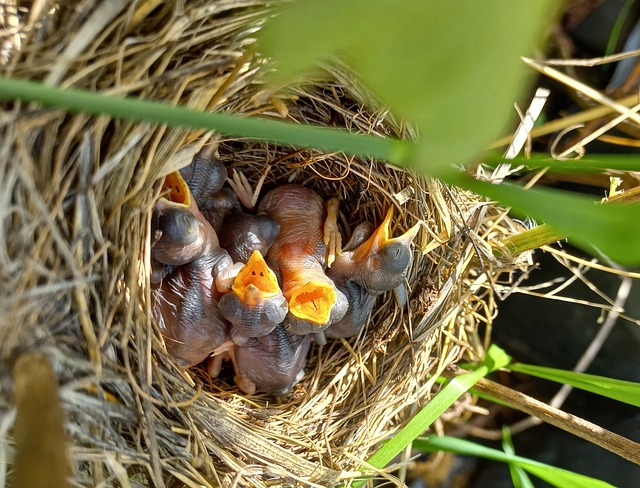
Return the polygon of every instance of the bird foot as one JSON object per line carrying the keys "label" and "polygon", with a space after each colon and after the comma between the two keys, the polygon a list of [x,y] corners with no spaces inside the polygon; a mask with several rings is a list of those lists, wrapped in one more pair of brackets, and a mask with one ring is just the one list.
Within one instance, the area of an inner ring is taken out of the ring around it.
{"label": "bird foot", "polygon": [[235,375],[234,379],[239,389],[244,393],[249,395],[255,393],[257,388],[257,384],[247,376],[245,372],[239,367],[235,352],[236,345],[231,341],[226,341],[219,349],[224,348],[225,350],[223,353],[225,357],[231,360],[234,369]]}
{"label": "bird foot", "polygon": [[244,207],[250,210],[254,210],[259,196],[264,179],[260,180],[255,190],[253,188],[251,184],[243,173],[234,169],[232,178],[227,181]]}
{"label": "bird foot", "polygon": [[220,373],[222,366],[222,362],[225,360],[231,360],[235,374],[235,381],[239,389],[246,394],[254,394],[257,388],[256,383],[249,379],[246,375],[238,366],[235,353],[235,348],[236,346],[231,340],[226,341],[213,352],[209,359],[207,367],[209,375],[213,378],[217,377]]}
{"label": "bird foot", "polygon": [[256,393],[257,386],[255,382],[247,377],[244,373],[236,368],[235,373],[235,380],[236,384],[241,391],[246,394],[250,395]]}
{"label": "bird foot", "polygon": [[327,253],[326,257],[327,261],[327,267],[330,268],[335,259],[336,255],[342,254],[342,237],[337,223],[338,215],[338,209],[339,203],[337,198],[332,198],[326,202],[327,216],[324,225],[324,244],[327,245]]}
{"label": "bird foot", "polygon": [[235,363],[234,349],[235,345],[232,341],[227,340],[212,352],[208,360],[207,367],[207,371],[212,378],[215,378],[219,375],[222,368],[222,363],[224,360],[231,359]]}

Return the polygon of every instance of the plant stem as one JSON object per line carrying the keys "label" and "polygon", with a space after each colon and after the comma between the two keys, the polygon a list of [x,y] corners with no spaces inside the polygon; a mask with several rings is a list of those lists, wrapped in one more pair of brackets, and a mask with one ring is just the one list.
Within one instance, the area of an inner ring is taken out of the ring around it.
{"label": "plant stem", "polygon": [[33,101],[47,106],[96,115],[108,115],[115,118],[169,125],[169,126],[213,130],[228,136],[254,138],[283,144],[288,146],[311,147],[330,152],[336,151],[354,155],[367,156],[395,163],[401,163],[407,159],[412,147],[411,143],[390,138],[377,137],[324,127],[299,125],[273,120],[243,117],[222,113],[206,113],[180,106],[171,106],[165,103],[118,97],[76,89],[63,89],[28,80],[19,80],[0,77],[0,99]]}
{"label": "plant stem", "polygon": [[[493,248],[493,255],[499,258],[505,258],[510,256],[514,256],[523,252],[542,247],[567,238],[567,235],[557,231],[545,224],[543,224],[531,229],[521,232],[503,240]],[[640,201],[640,186],[613,195],[601,203],[603,204],[628,203],[636,203]]]}
{"label": "plant stem", "polygon": [[498,244],[499,247],[493,247],[493,254],[498,258],[516,255],[526,251],[539,248],[566,238],[566,235],[556,231],[545,224],[533,228],[522,232],[505,239]]}

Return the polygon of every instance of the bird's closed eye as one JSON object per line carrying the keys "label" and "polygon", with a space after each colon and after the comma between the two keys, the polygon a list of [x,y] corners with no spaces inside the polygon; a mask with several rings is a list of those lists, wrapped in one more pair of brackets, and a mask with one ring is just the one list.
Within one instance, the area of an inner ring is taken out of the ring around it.
{"label": "bird's closed eye", "polygon": [[393,247],[395,248],[391,249],[391,253],[392,259],[397,260],[401,258],[402,254],[402,248],[398,247]]}
{"label": "bird's closed eye", "polygon": [[386,247],[381,251],[382,263],[382,267],[387,269],[390,272],[402,272],[406,270],[410,260],[410,251],[406,247],[399,243],[392,243]]}

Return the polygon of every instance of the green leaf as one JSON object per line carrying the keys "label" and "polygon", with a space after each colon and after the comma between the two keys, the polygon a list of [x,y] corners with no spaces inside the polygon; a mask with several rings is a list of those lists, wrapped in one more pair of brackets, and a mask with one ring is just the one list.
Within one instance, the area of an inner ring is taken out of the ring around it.
{"label": "green leaf", "polygon": [[552,485],[561,488],[614,488],[609,483],[565,470],[515,455],[486,447],[466,440],[444,436],[444,437],[431,436],[424,440],[418,440],[414,442],[414,448],[419,451],[426,452],[446,451],[461,455],[466,455],[486,458],[491,460],[509,463],[520,467],[529,473],[534,475]]}
{"label": "green leaf", "polygon": [[313,147],[327,151],[339,151],[356,155],[365,155],[398,163],[405,159],[409,151],[410,143],[389,138],[385,139],[368,135],[352,133],[345,130],[317,126],[297,125],[274,120],[248,118],[221,113],[207,113],[180,106],[174,106],[164,103],[112,96],[76,89],[64,89],[48,86],[38,82],[11,79],[0,77],[0,99],[34,101],[50,107],[62,108],[68,111],[99,115],[106,115],[127,120],[142,121],[178,127],[213,130],[228,136],[255,138],[280,143],[291,146]]}
{"label": "green leaf", "polygon": [[553,158],[546,154],[533,153],[530,157],[519,156],[510,160],[506,160],[500,154],[494,153],[489,155],[484,159],[484,163],[488,166],[493,167],[506,163],[510,164],[515,167],[522,165],[528,170],[533,170],[545,168],[549,171],[553,172],[570,173],[601,173],[613,170],[622,171],[640,171],[640,160],[636,154],[589,154],[580,159],[559,160]]}
{"label": "green leaf", "polygon": [[349,66],[383,103],[391,107],[393,112],[415,124],[421,133],[420,146],[409,163],[426,173],[439,174],[453,163],[466,163],[500,134],[510,116],[514,116],[513,103],[526,85],[524,66],[518,57],[531,53],[549,19],[550,8],[555,2],[548,0],[397,0],[392,2],[387,0],[296,0],[282,5],[277,14],[258,34],[258,50],[278,61],[278,71],[274,74],[281,80],[290,81],[295,75],[337,55]]}
{"label": "green leaf", "polygon": [[640,407],[640,383],[621,380],[605,377],[539,366],[517,363],[512,363],[507,368],[512,371],[529,375],[572,386],[587,391],[601,395],[621,402]]}
{"label": "green leaf", "polygon": [[[533,484],[522,467],[509,461],[508,465],[514,488],[534,488]],[[515,455],[515,450],[512,441],[509,428],[507,425],[503,425],[502,430],[503,436],[503,440],[502,444],[504,452],[509,455]]]}
{"label": "green leaf", "polygon": [[[400,431],[380,448],[367,462],[377,468],[383,468],[410,443],[419,436],[463,394],[467,391],[481,378],[493,371],[509,364],[510,358],[503,350],[493,344],[489,349],[485,358],[475,370],[454,378]],[[360,486],[365,482],[360,482],[353,485]]]}
{"label": "green leaf", "polygon": [[525,217],[532,217],[547,224],[562,234],[570,237],[570,242],[593,254],[604,256],[623,265],[634,265],[640,263],[640,228],[637,224],[640,220],[640,205],[622,203],[599,205],[593,198],[545,188],[534,188],[527,190],[514,184],[504,183],[498,185],[476,180],[463,174],[451,174],[446,178],[450,183],[467,188],[475,192],[496,200],[512,208],[515,213]]}

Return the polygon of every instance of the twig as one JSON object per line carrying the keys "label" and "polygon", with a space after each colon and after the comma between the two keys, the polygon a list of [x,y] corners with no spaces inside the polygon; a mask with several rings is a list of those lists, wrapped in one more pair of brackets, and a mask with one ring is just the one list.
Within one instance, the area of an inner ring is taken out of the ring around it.
{"label": "twig", "polygon": [[[474,387],[478,391],[491,396],[505,403],[511,407],[536,417],[545,422],[575,435],[622,457],[636,464],[640,464],[640,444],[633,441],[576,416],[553,407],[520,392],[483,378],[478,381]],[[457,374],[450,374],[445,373],[445,376],[453,377]],[[454,366],[454,370],[460,369]]]}
{"label": "twig", "polygon": [[601,57],[582,59],[551,59],[544,61],[544,65],[549,66],[578,66],[591,67],[615,62],[631,58],[640,56],[640,50],[633,50],[625,52]]}
{"label": "twig", "polygon": [[[527,64],[543,74],[572,88],[602,105],[606,106],[621,114],[626,114],[629,112],[628,108],[587,85],[578,81],[563,73],[553,68],[546,66],[527,58],[522,58]],[[627,117],[634,122],[640,125],[640,115],[634,113]]]}

